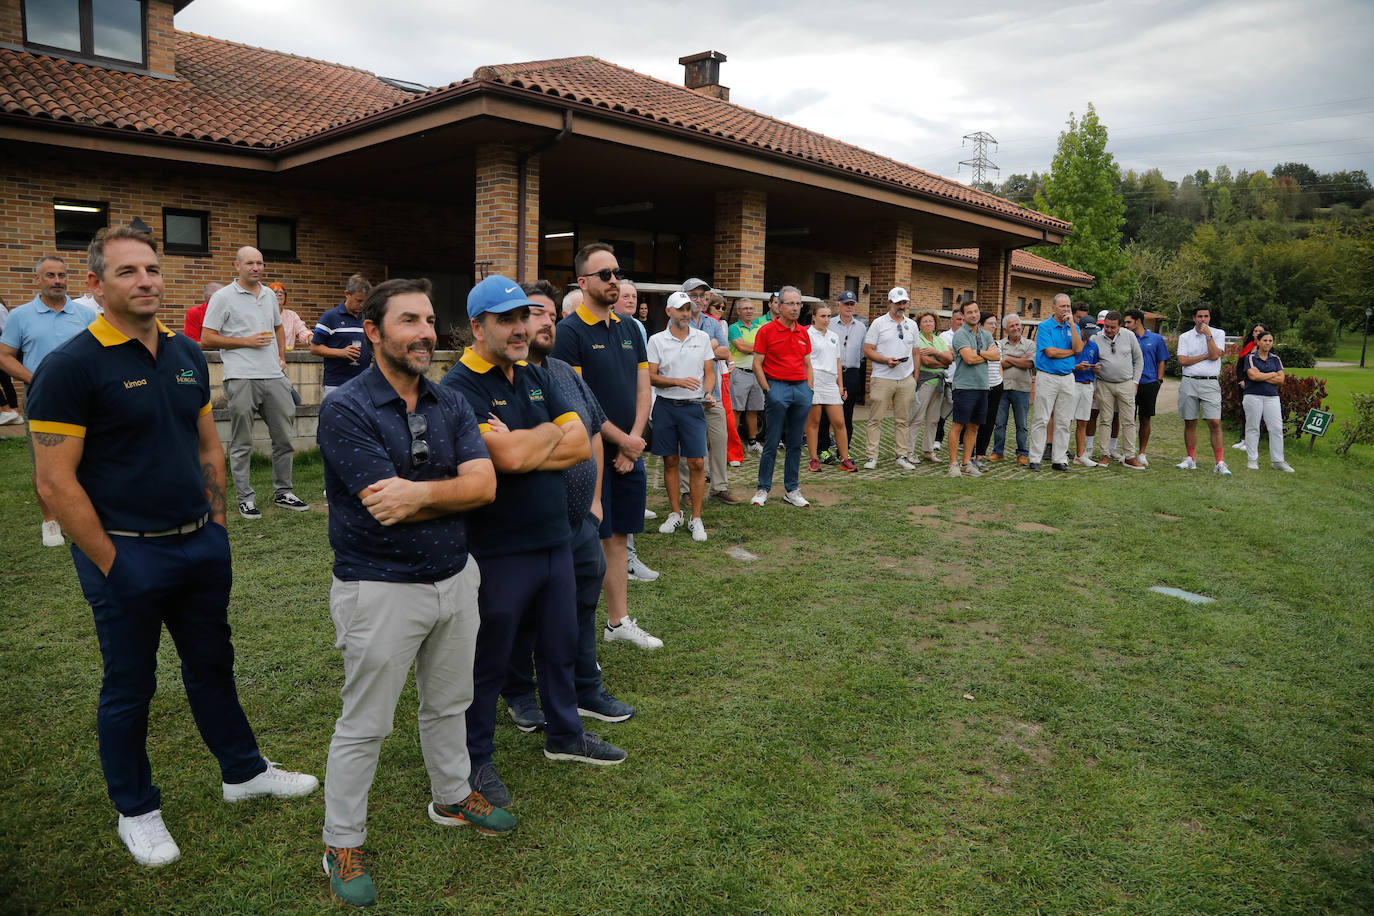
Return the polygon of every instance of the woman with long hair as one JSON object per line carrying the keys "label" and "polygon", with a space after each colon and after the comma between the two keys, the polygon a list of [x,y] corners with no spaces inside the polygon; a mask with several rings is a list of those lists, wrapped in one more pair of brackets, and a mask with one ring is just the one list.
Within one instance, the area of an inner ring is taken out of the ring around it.
{"label": "woman with long hair", "polygon": [[849,456],[847,438],[843,415],[844,390],[842,386],[842,370],[840,364],[840,344],[838,336],[828,329],[831,313],[829,304],[822,302],[816,305],[808,332],[811,344],[811,358],[814,380],[814,392],[805,427],[805,434],[809,457],[809,470],[816,473],[821,467],[817,452],[819,426],[822,411],[826,412],[841,459],[840,467],[847,472],[855,472],[857,468]]}
{"label": "woman with long hair", "polygon": [[[1265,327],[1257,322],[1252,328],[1239,352],[1235,372],[1236,382],[1243,400],[1248,380],[1242,366],[1246,357],[1255,350],[1260,335],[1267,333]],[[1232,446],[1234,450],[1247,450],[1247,445],[1243,434],[1241,441]]]}

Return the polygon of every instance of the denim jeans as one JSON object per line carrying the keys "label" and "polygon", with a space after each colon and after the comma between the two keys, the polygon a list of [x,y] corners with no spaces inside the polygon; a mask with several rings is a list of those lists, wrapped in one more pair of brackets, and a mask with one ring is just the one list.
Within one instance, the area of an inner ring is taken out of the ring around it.
{"label": "denim jeans", "polygon": [[805,381],[787,381],[768,379],[769,389],[765,401],[765,413],[767,421],[767,435],[758,470],[758,490],[771,491],[778,441],[785,441],[784,485],[787,492],[799,489],[800,458],[804,439],[805,422],[811,406],[812,391]]}
{"label": "denim jeans", "polygon": [[1024,391],[1008,390],[1004,388],[995,419],[995,427],[992,454],[1004,454],[1006,435],[1006,428],[1009,410],[1013,412],[1016,432],[1016,453],[1019,457],[1028,455],[1027,447],[1028,419],[1030,399],[1029,392]]}

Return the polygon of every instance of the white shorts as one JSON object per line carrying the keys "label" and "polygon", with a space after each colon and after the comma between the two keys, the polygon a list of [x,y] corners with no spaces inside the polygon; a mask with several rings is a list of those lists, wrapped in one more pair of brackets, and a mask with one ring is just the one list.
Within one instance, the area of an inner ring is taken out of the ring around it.
{"label": "white shorts", "polygon": [[836,374],[813,369],[814,387],[812,401],[812,405],[827,405],[831,404],[838,405],[842,404],[842,400],[837,382]]}
{"label": "white shorts", "polygon": [[1075,381],[1074,386],[1073,416],[1074,420],[1086,421],[1090,419],[1094,403],[1095,385],[1091,383],[1082,383]]}

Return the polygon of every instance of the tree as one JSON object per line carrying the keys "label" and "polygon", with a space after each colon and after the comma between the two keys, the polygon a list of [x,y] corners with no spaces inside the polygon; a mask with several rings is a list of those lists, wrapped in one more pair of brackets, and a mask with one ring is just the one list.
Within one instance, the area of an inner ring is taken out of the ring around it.
{"label": "tree", "polygon": [[1092,274],[1097,284],[1082,296],[1094,308],[1120,309],[1126,304],[1130,287],[1129,260],[1122,247],[1122,228],[1124,221],[1124,202],[1117,188],[1120,176],[1114,157],[1107,149],[1108,135],[1091,102],[1081,121],[1070,115],[1067,129],[1059,135],[1058,147],[1049,172],[1044,177],[1044,187],[1035,196],[1035,209],[1073,223],[1073,232],[1062,245],[1038,250],[1041,255],[1064,265]]}

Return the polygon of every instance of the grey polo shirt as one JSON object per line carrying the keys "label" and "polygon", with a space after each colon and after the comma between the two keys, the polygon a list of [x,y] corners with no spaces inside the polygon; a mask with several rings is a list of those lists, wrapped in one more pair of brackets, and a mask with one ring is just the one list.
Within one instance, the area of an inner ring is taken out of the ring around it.
{"label": "grey polo shirt", "polygon": [[1003,357],[1025,358],[1029,356],[1032,360],[1032,367],[1024,369],[1008,367],[1002,369],[1004,390],[1021,391],[1030,392],[1032,385],[1033,361],[1035,354],[1035,342],[1024,335],[1015,345],[1005,338],[999,343],[999,349]]}
{"label": "grey polo shirt", "polygon": [[[202,327],[215,330],[225,337],[248,337],[263,331],[273,332],[282,323],[275,293],[265,285],[260,284],[256,295],[244,289],[235,279],[231,284],[222,288],[210,298]],[[269,379],[282,377],[275,337],[266,347],[245,347],[222,350],[223,379]]]}
{"label": "grey polo shirt", "polygon": [[1114,338],[1108,338],[1104,331],[1100,331],[1092,336],[1091,341],[1097,345],[1099,361],[1096,370],[1096,380],[1112,383],[1131,381],[1138,383],[1141,377],[1144,365],[1143,357],[1138,340],[1133,332],[1121,329]]}
{"label": "grey polo shirt", "polygon": [[863,348],[867,327],[866,322],[855,315],[848,326],[838,316],[832,319],[829,328],[840,339],[840,360],[842,368],[859,368],[864,357]]}

